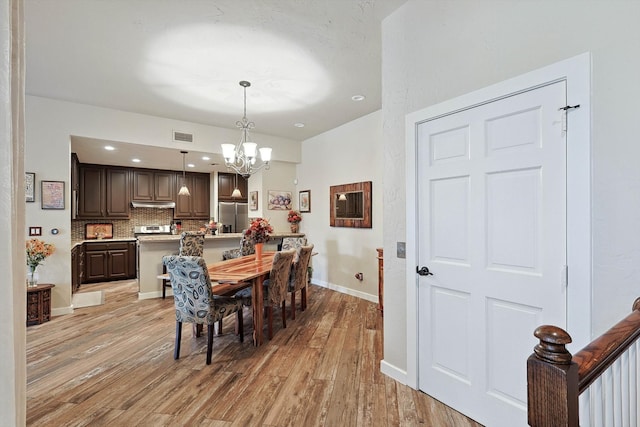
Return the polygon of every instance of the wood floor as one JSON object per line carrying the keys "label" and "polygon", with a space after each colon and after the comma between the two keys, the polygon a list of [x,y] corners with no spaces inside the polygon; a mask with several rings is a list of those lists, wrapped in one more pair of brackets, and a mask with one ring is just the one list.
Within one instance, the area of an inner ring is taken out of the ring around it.
{"label": "wood floor", "polygon": [[105,289],[105,305],[76,309],[74,314],[53,318],[49,323],[27,328],[27,425],[32,426],[348,426],[480,426],[441,403],[380,373],[379,364],[382,357],[382,320],[373,303],[315,286],[309,288],[307,310],[288,322],[283,330],[276,314],[274,339],[257,348],[251,345],[251,313],[245,309],[246,340],[240,344],[234,333],[233,316],[225,320],[222,335],[215,335],[212,364],[205,366],[206,334],[194,339],[189,325],[184,325],[180,360],[173,360],[175,325],[172,298],[138,301],[136,281],[124,281],[84,287],[90,290]]}

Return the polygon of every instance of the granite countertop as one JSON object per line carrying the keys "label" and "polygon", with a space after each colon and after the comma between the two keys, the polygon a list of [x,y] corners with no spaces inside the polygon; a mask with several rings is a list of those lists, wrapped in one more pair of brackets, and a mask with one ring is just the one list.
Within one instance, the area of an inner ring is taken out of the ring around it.
{"label": "granite countertop", "polygon": [[[179,240],[181,235],[153,235],[151,236],[139,236],[137,241],[144,242],[165,242]],[[205,240],[225,240],[229,239],[238,240],[242,237],[242,233],[221,233],[223,234],[211,235],[205,235]],[[303,233],[276,233],[271,234],[272,239],[279,239],[285,237],[304,237]]]}
{"label": "granite countertop", "polygon": [[123,238],[101,239],[88,239],[77,241],[72,241],[72,248],[78,245],[85,243],[108,242],[130,241],[134,241],[138,240],[134,237],[129,237],[131,238]]}

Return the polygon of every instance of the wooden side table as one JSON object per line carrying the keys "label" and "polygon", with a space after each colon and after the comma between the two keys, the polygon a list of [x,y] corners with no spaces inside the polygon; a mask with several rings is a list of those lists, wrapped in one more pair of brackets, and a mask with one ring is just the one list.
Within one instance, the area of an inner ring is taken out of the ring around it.
{"label": "wooden side table", "polygon": [[27,319],[26,324],[29,326],[46,322],[50,320],[51,306],[51,289],[56,285],[50,284],[38,284],[36,287],[27,287]]}
{"label": "wooden side table", "polygon": [[384,285],[383,262],[383,248],[377,248],[378,256],[377,255],[378,263],[378,282],[379,302],[379,306],[378,308],[381,312],[382,317],[383,315],[383,303]]}

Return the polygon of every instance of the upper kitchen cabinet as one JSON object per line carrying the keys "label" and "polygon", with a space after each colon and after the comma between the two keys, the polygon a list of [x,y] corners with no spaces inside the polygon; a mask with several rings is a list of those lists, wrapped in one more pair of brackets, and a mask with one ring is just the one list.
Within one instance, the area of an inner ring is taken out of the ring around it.
{"label": "upper kitchen cabinet", "polygon": [[[187,173],[185,176],[185,182],[191,196],[186,196],[176,195],[176,206],[174,210],[174,219],[210,219],[210,175],[202,173]],[[174,188],[178,188],[182,186],[183,180],[182,173],[176,173],[176,184]]]}
{"label": "upper kitchen cabinet", "polygon": [[[241,176],[233,173],[226,173],[220,172],[218,175],[218,201],[247,202],[248,198],[248,181]],[[233,198],[232,193],[236,186],[236,184],[241,193],[241,198]]]}
{"label": "upper kitchen cabinet", "polygon": [[133,190],[132,201],[148,201],[171,202],[175,200],[175,188],[176,184],[175,177],[175,173],[170,171],[151,170],[143,169],[133,169]]}
{"label": "upper kitchen cabinet", "polygon": [[130,218],[130,172],[128,168],[108,167],[97,165],[89,165],[81,164],[79,168],[79,182],[78,211],[77,218]]}

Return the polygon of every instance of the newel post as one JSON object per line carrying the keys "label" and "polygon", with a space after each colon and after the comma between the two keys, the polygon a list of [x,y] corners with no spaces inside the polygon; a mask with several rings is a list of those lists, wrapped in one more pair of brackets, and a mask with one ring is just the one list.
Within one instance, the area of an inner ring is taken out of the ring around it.
{"label": "newel post", "polygon": [[561,426],[578,427],[578,365],[572,361],[572,356],[566,348],[566,344],[572,341],[570,335],[562,329],[554,326],[544,325],[539,327],[534,331],[534,335],[541,341],[534,347],[534,352],[527,361],[528,424],[533,427],[557,427]]}

